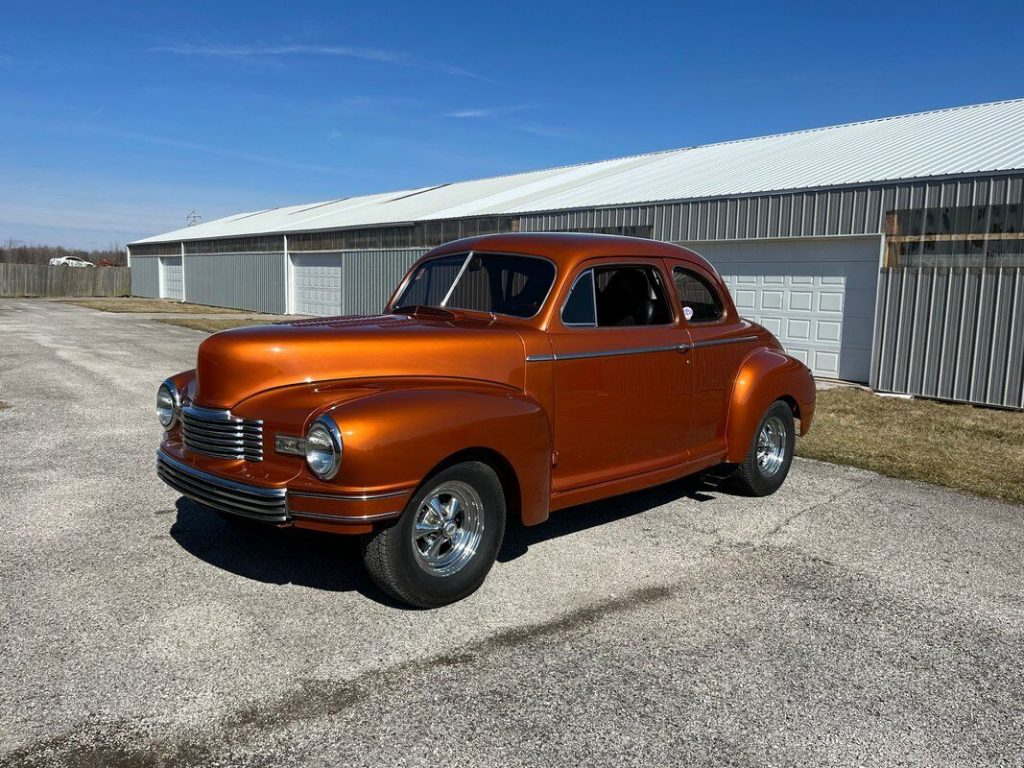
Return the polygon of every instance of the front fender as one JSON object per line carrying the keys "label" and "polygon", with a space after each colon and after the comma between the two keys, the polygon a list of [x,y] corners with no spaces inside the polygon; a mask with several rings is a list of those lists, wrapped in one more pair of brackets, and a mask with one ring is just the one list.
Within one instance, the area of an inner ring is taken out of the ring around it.
{"label": "front fender", "polygon": [[195,369],[190,369],[176,374],[167,378],[176,386],[180,395],[191,400],[194,396],[196,384],[196,373]]}
{"label": "front fender", "polygon": [[471,451],[481,455],[498,454],[511,469],[518,492],[523,522],[529,526],[548,518],[552,440],[549,419],[540,404],[520,392],[505,387],[469,385],[382,390],[377,393],[320,409],[311,418],[328,412],[341,430],[344,445],[341,469],[332,483],[369,492],[383,492],[414,489],[438,465],[456,454]]}
{"label": "front fender", "polygon": [[800,421],[800,435],[806,434],[813,418],[816,390],[813,377],[809,369],[798,360],[780,351],[762,347],[752,352],[741,365],[731,393],[726,433],[727,439],[727,461],[734,463],[742,462],[762,418],[773,402],[785,398],[795,405]]}

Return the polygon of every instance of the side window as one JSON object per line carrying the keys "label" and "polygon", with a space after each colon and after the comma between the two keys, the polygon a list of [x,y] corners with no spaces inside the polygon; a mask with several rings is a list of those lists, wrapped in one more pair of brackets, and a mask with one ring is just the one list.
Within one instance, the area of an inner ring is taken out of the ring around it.
{"label": "side window", "polygon": [[594,267],[594,277],[598,326],[633,326],[664,325],[672,323],[672,316],[660,272],[653,267],[640,265]]}
{"label": "side window", "polygon": [[704,278],[689,270],[679,267],[674,267],[673,274],[675,287],[683,309],[684,316],[689,323],[715,322],[721,318],[723,310],[723,306],[720,298],[715,290]]}
{"label": "side window", "polygon": [[563,324],[570,326],[581,326],[592,327],[596,325],[596,314],[593,270],[587,270],[577,278],[563,307],[561,316]]}

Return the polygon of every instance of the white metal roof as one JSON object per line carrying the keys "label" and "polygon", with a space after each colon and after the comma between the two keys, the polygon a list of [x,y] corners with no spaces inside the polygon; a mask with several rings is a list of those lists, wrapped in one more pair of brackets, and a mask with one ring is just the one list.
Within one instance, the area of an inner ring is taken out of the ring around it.
{"label": "white metal roof", "polygon": [[982,172],[1024,169],[1024,98],[914,114],[742,140],[693,147],[525,173],[260,211],[235,215],[137,241],[147,243],[320,230],[475,216],[497,215],[715,197]]}

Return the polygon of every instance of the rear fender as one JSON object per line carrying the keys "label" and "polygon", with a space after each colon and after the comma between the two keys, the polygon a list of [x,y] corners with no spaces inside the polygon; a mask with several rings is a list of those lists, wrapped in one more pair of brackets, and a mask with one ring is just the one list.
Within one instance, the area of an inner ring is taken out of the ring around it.
{"label": "rear fender", "polygon": [[311,419],[328,412],[337,423],[344,442],[342,468],[332,483],[373,492],[413,490],[436,468],[456,456],[494,457],[501,466],[495,467],[505,482],[515,483],[513,503],[518,500],[523,523],[529,526],[546,520],[549,512],[552,439],[548,416],[539,404],[522,393],[505,387],[468,385],[464,388],[392,389],[318,410]]}
{"label": "rear fender", "polygon": [[780,351],[762,347],[750,353],[741,365],[731,395],[726,433],[727,439],[727,461],[733,463],[742,462],[763,416],[772,403],[780,399],[786,400],[794,410],[794,415],[800,418],[800,435],[806,434],[813,418],[816,391],[813,376],[804,364]]}

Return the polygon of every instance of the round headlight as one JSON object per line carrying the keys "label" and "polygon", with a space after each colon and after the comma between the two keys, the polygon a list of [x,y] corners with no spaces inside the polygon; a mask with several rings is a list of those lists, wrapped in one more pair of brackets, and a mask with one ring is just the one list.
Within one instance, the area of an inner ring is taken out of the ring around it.
{"label": "round headlight", "polygon": [[336,475],[340,466],[342,455],[342,442],[340,433],[334,421],[329,416],[321,416],[312,425],[307,432],[305,439],[305,456],[307,464],[312,472],[319,478],[323,480],[329,480]]}
{"label": "round headlight", "polygon": [[165,381],[158,390],[156,401],[156,412],[161,425],[166,429],[170,429],[176,421],[180,402],[177,390],[172,382]]}

